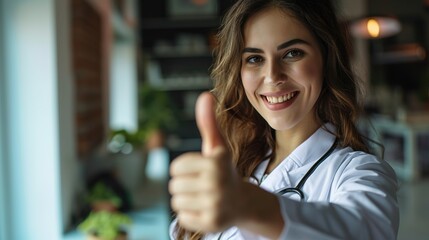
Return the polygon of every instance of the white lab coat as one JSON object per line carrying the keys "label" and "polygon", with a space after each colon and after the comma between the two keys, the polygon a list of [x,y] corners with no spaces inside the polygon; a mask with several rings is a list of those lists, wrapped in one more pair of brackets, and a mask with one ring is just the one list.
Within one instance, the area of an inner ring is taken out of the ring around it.
{"label": "white lab coat", "polygon": [[[302,189],[306,198],[302,202],[294,200],[296,196],[278,196],[285,225],[280,239],[320,239],[356,239],[373,240],[396,239],[399,222],[399,213],[396,196],[397,188],[396,175],[388,163],[364,152],[354,151],[350,148],[338,148],[324,161],[307,180]],[[313,164],[326,153],[335,140],[334,136],[321,127],[309,138],[299,146],[278,166],[262,181],[263,175],[268,164],[268,160],[261,163],[254,173],[256,179],[262,180],[260,187],[272,192],[288,187],[295,187]],[[233,227],[223,232],[221,239],[266,239],[243,229]],[[219,239],[220,233],[206,235],[205,239]],[[173,240],[174,235],[172,231],[177,222],[173,221],[170,227],[170,235]],[[326,124],[327,129],[335,131],[334,125]]]}

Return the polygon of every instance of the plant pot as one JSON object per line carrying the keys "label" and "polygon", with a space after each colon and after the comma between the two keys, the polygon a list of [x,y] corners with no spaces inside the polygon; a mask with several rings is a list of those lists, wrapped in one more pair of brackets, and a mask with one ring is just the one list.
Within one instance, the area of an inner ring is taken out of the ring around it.
{"label": "plant pot", "polygon": [[128,234],[125,232],[123,232],[121,231],[118,236],[114,239],[104,239],[94,234],[87,234],[86,236],[86,240],[127,240],[128,238]]}
{"label": "plant pot", "polygon": [[87,234],[86,236],[86,240],[103,240],[101,238],[95,235],[91,234]]}
{"label": "plant pot", "polygon": [[103,211],[114,212],[118,210],[118,207],[110,201],[96,201],[92,203],[91,207],[93,211]]}

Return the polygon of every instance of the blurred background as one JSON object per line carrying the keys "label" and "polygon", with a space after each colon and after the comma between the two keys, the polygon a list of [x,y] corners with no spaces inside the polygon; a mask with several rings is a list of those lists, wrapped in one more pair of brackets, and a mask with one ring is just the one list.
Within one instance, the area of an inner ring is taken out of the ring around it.
{"label": "blurred background", "polygon": [[[200,149],[200,141],[194,120],[194,103],[200,92],[210,89],[209,68],[212,61],[211,51],[216,45],[215,35],[222,16],[234,0],[161,0],[157,1],[119,0],[0,0],[0,240],[82,239],[93,234],[110,238],[126,234],[129,239],[168,239],[167,231],[171,216],[167,194],[168,165],[179,153]],[[351,32],[353,66],[357,76],[364,82],[366,115],[359,123],[361,130],[367,135],[384,145],[384,149],[375,148],[375,153],[389,162],[396,171],[399,181],[398,199],[401,210],[401,222],[398,239],[427,239],[429,235],[429,70],[427,54],[429,46],[429,0],[335,0],[343,25]]]}

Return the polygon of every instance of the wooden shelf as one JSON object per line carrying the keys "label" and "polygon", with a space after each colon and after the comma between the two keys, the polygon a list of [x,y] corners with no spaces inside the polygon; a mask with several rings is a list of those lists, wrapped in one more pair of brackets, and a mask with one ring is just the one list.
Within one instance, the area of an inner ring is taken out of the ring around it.
{"label": "wooden shelf", "polygon": [[212,54],[211,53],[207,51],[203,52],[192,52],[186,53],[175,51],[167,53],[154,53],[150,54],[151,58],[156,59],[166,59],[171,58],[169,59],[176,58],[211,58],[212,56]]}
{"label": "wooden shelf", "polygon": [[199,18],[193,19],[189,18],[183,19],[158,18],[148,19],[142,19],[141,26],[141,30],[156,30],[187,29],[210,28],[217,28],[220,24],[220,17],[213,18],[215,17],[209,17],[207,18]]}

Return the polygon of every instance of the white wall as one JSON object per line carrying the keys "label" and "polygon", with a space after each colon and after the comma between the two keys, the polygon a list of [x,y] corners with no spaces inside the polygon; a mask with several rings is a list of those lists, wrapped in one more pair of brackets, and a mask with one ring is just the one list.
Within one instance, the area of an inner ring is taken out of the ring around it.
{"label": "white wall", "polygon": [[60,137],[58,88],[62,75],[58,75],[55,26],[56,20],[54,4],[55,0],[36,0],[28,1],[2,0],[1,17],[4,55],[3,53],[4,87],[3,92],[7,92],[3,111],[5,120],[8,124],[2,135],[8,155],[3,161],[3,171],[8,173],[3,194],[8,195],[7,204],[8,240],[33,239],[60,239],[62,232],[62,225],[60,193],[60,151],[59,147]]}

